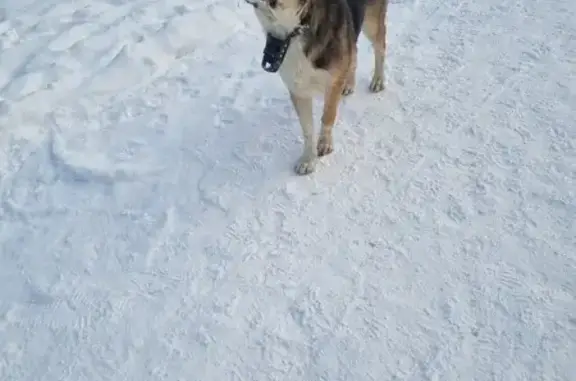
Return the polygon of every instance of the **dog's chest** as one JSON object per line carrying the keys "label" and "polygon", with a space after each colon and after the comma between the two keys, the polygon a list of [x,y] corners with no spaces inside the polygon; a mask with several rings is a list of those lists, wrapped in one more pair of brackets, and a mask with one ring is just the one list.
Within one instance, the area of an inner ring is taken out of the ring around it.
{"label": "dog's chest", "polygon": [[323,93],[330,81],[329,71],[316,69],[305,54],[303,48],[303,44],[300,38],[298,37],[292,41],[280,68],[279,73],[283,81],[290,91],[303,96],[311,96],[317,93]]}

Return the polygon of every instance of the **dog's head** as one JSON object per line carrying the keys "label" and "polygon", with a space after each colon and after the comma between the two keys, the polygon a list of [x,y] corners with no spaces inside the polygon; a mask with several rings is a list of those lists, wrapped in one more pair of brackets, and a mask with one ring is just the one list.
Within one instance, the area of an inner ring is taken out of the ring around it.
{"label": "dog's head", "polygon": [[257,16],[260,20],[266,32],[272,32],[279,37],[283,37],[289,33],[301,23],[302,14],[306,7],[308,0],[244,0],[249,4],[253,6]]}

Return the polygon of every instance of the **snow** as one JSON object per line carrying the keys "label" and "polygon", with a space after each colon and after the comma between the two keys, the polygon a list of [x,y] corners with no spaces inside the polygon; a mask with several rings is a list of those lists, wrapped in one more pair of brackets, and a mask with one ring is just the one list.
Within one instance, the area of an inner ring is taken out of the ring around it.
{"label": "snow", "polygon": [[576,3],[572,0],[475,1],[407,0],[390,2],[386,92],[374,96],[367,91],[373,60],[368,42],[361,39],[357,92],[343,102],[335,132],[336,152],[321,161],[316,173],[306,177],[293,175],[292,168],[301,151],[300,129],[280,77],[266,73],[258,66],[264,38],[251,8],[240,1],[194,0],[2,0],[0,17],[0,381],[107,380],[241,381],[256,380],[403,380],[407,381],[498,380],[576,381],[576,23]]}

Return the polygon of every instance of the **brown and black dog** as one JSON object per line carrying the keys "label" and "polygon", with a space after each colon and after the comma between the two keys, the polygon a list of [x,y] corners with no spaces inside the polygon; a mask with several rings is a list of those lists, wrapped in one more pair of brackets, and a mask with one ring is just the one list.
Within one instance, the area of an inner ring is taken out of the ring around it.
{"label": "brown and black dog", "polygon": [[[314,171],[318,158],[333,152],[332,129],[336,119],[341,96],[352,93],[355,85],[355,74],[357,62],[357,42],[361,30],[370,41],[374,51],[374,72],[370,85],[370,91],[375,92],[383,91],[385,85],[386,19],[388,0],[245,0],[252,5],[266,35],[266,43],[262,65],[264,69],[270,72],[278,72],[289,91],[291,99],[299,119],[304,138],[304,152],[294,168],[298,174],[308,174]],[[318,93],[324,94],[324,101],[321,132],[316,144],[314,133],[313,110],[312,98]]]}

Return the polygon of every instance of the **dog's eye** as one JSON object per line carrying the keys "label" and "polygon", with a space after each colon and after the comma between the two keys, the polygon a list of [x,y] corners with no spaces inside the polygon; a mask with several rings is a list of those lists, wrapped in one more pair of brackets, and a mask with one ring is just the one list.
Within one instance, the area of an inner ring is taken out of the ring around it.
{"label": "dog's eye", "polygon": [[268,0],[269,4],[271,8],[276,8],[278,4],[278,0]]}

